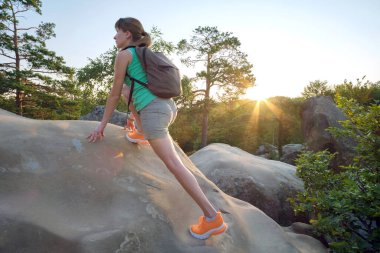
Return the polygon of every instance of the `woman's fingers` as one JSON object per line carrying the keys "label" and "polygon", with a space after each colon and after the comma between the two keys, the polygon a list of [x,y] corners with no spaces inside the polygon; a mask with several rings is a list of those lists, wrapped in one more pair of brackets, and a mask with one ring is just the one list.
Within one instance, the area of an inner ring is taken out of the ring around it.
{"label": "woman's fingers", "polygon": [[100,133],[96,131],[95,131],[91,133],[87,138],[89,142],[96,142],[98,138],[100,139],[104,136],[103,133]]}

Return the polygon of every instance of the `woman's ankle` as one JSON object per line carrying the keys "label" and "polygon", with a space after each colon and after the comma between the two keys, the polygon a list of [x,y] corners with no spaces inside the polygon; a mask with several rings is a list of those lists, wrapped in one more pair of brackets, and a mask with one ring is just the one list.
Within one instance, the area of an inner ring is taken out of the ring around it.
{"label": "woman's ankle", "polygon": [[140,131],[137,127],[136,129],[136,133],[141,134],[139,135],[144,135],[144,131]]}
{"label": "woman's ankle", "polygon": [[206,214],[205,215],[207,221],[212,221],[216,218],[217,214],[216,210],[215,212],[213,212]]}

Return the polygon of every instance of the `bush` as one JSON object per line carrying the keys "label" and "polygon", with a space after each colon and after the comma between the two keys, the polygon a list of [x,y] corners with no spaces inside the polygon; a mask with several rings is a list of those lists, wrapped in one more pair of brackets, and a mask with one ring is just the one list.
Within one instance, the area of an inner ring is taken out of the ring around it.
{"label": "bush", "polygon": [[353,161],[350,165],[341,167],[339,173],[329,169],[329,164],[334,155],[326,151],[314,153],[308,151],[303,153],[297,161],[297,175],[305,182],[305,191],[297,195],[291,202],[296,212],[305,212],[311,216],[310,223],[315,227],[317,234],[325,236],[333,252],[380,252],[380,246],[380,118],[380,106],[375,104],[365,107],[352,100],[337,97],[337,103],[350,120],[341,122],[343,129],[334,128],[328,129],[333,135],[353,138],[357,144]]}

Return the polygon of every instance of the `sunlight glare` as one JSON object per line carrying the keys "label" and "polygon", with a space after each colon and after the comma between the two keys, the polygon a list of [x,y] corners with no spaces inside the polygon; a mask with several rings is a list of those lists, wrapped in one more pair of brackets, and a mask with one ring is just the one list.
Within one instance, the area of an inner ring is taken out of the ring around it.
{"label": "sunlight glare", "polygon": [[257,101],[261,101],[266,99],[270,97],[270,91],[261,86],[256,86],[247,89],[245,95],[243,95],[243,98],[249,99]]}

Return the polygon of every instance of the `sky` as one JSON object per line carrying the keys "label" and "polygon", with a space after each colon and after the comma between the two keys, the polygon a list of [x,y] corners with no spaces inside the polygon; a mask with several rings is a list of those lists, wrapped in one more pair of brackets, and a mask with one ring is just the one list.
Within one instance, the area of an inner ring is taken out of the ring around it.
{"label": "sky", "polygon": [[[26,14],[24,20],[27,24],[37,24],[41,22],[52,22],[56,24],[55,31],[56,37],[47,42],[47,46],[65,59],[68,66],[79,68],[84,67],[90,58],[95,58],[115,45],[113,38],[115,33],[114,24],[119,17],[135,17],[141,21],[146,31],[150,31],[153,26],[157,26],[161,31],[165,40],[176,43],[182,39],[190,39],[195,28],[199,26],[216,26],[221,32],[230,32],[241,41],[241,50],[248,55],[248,60],[253,66],[252,72],[256,78],[256,86],[248,91],[249,97],[256,98],[279,96],[295,97],[300,95],[306,85],[315,80],[327,81],[329,85],[341,84],[344,80],[353,81],[364,76],[370,81],[375,82],[380,80],[380,0],[260,0],[213,1],[209,0],[177,1],[164,0],[160,1],[83,0],[47,1],[42,0],[42,15]],[[186,67],[175,61],[179,66],[181,73],[191,76],[194,72],[191,68]]]}

